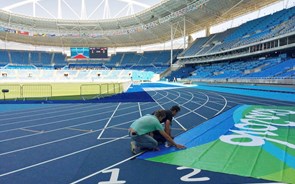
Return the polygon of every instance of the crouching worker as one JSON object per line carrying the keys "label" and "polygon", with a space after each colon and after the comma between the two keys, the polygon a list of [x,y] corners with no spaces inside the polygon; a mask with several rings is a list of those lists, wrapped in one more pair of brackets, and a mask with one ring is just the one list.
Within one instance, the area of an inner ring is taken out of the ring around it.
{"label": "crouching worker", "polygon": [[[164,130],[172,139],[174,138],[171,134],[172,119],[177,115],[180,110],[180,107],[176,105],[173,106],[169,109],[171,110],[165,110],[165,113],[166,117],[162,119],[161,123],[164,123]],[[166,142],[166,147],[170,147],[170,143],[165,141],[167,140],[158,132],[160,131],[154,131],[153,134],[153,138],[158,141],[158,144],[162,144]]]}
{"label": "crouching worker", "polygon": [[150,150],[158,150],[158,142],[148,133],[152,133],[152,132],[157,130],[164,138],[174,146],[179,149],[181,149],[185,148],[185,146],[178,144],[176,144],[170,136],[165,132],[163,127],[160,123],[165,117],[165,111],[163,110],[157,110],[159,111],[155,111],[154,115],[152,115],[148,114],[134,121],[131,125],[129,129],[129,133],[131,137],[132,141],[131,142],[131,150],[133,154],[136,154],[145,149]]}

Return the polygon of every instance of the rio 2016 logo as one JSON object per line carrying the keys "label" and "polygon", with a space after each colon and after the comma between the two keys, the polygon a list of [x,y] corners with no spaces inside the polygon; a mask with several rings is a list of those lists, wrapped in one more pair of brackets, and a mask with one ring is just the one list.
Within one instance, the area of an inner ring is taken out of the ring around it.
{"label": "rio 2016 logo", "polygon": [[220,140],[226,143],[242,146],[262,146],[267,141],[268,141],[284,145],[290,148],[295,149],[295,145],[291,143],[284,141],[278,139],[280,135],[276,131],[281,127],[295,127],[295,122],[290,121],[286,120],[290,116],[295,114],[295,111],[290,110],[286,109],[276,109],[270,108],[272,109],[262,108],[255,108],[246,114],[244,118],[240,119],[240,122],[234,124],[235,129],[228,130],[234,134],[220,136]]}

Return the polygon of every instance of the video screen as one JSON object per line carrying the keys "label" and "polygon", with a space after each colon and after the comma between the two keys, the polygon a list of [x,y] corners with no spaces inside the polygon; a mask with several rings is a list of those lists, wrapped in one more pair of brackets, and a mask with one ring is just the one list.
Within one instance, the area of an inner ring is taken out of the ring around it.
{"label": "video screen", "polygon": [[89,54],[90,58],[107,58],[108,56],[108,48],[106,47],[90,47],[89,50]]}
{"label": "video screen", "polygon": [[78,48],[73,48],[69,49],[71,50],[71,58],[80,59],[90,58],[89,57],[89,48],[87,48],[81,47],[83,48],[76,47]]}

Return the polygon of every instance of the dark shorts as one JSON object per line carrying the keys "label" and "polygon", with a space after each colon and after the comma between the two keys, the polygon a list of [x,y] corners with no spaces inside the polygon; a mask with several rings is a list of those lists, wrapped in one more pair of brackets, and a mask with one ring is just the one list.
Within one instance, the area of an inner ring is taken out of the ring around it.
{"label": "dark shorts", "polygon": [[159,144],[163,144],[167,141],[166,140],[159,132],[160,131],[154,131],[153,133],[153,137],[158,143]]}

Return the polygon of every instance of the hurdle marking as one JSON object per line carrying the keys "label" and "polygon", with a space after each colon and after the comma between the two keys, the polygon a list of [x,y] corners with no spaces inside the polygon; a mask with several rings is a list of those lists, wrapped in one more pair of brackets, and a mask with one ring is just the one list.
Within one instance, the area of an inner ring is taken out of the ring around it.
{"label": "hurdle marking", "polygon": [[84,132],[91,132],[94,130],[90,129],[92,130],[79,129],[75,128],[68,127],[70,128],[65,128],[65,129],[77,131]]}
{"label": "hurdle marking", "polygon": [[[79,137],[83,137],[82,136],[91,134],[99,131],[103,129],[99,129],[97,130],[93,130],[92,132],[88,132],[72,136],[48,142],[47,142],[40,144],[27,147],[15,150],[2,153],[0,153],[0,156],[9,154],[18,152],[31,149],[34,148],[43,146],[56,143],[59,142],[72,139]],[[117,126],[128,124],[134,121],[127,121],[129,122],[125,122],[117,125],[113,125],[112,127],[107,127],[107,129],[116,127]],[[49,133],[50,131],[46,132],[44,133]],[[118,138],[114,138],[112,139],[116,139]],[[32,134],[35,135],[37,134]],[[100,138],[103,139],[105,138]],[[31,134],[30,136],[32,136]],[[124,139],[126,139],[125,137]],[[128,139],[130,139],[129,137]]]}
{"label": "hurdle marking", "polygon": [[40,130],[42,131],[38,130],[34,130],[22,128],[18,129],[24,131],[28,132],[37,133],[43,133],[46,131]]}

